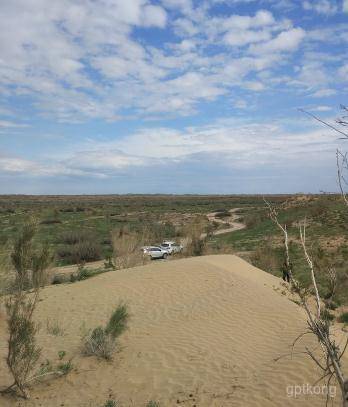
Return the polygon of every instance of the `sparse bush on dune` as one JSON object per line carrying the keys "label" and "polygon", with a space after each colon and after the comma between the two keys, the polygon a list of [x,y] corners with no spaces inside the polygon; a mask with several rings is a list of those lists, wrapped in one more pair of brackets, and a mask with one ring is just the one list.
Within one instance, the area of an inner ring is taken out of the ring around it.
{"label": "sparse bush on dune", "polygon": [[[16,389],[21,396],[28,398],[27,384],[39,358],[41,351],[36,341],[36,335],[39,328],[33,319],[33,314],[39,299],[39,291],[45,279],[46,272],[52,260],[51,254],[46,246],[39,249],[35,248],[33,241],[36,231],[36,223],[32,221],[22,227],[22,231],[15,242],[11,257],[16,276],[12,293],[6,301],[7,318],[7,322],[9,334],[8,345],[8,351],[6,359],[7,365],[12,375],[14,381],[4,392],[14,389]],[[29,288],[33,288],[33,292],[26,291]]]}
{"label": "sparse bush on dune", "polygon": [[108,360],[111,359],[116,347],[116,339],[127,329],[129,318],[128,307],[124,304],[120,303],[112,314],[106,326],[105,327],[99,326],[87,332],[83,338],[83,353],[87,355],[94,355]]}
{"label": "sparse bush on dune", "polygon": [[146,405],[145,407],[160,407],[160,404],[158,402],[150,400]]}
{"label": "sparse bush on dune", "polygon": [[47,319],[46,324],[46,330],[50,335],[57,336],[63,336],[65,335],[65,331],[64,328],[61,327],[57,320],[53,320]]}
{"label": "sparse bush on dune", "polygon": [[108,400],[104,403],[102,407],[120,407],[119,403],[117,401],[109,399],[110,400]]}

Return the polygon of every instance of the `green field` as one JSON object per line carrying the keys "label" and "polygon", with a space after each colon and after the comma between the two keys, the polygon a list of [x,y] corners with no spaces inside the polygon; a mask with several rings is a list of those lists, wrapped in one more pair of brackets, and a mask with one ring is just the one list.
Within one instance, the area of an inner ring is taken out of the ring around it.
{"label": "green field", "polygon": [[[101,256],[104,257],[111,253],[110,234],[112,230],[126,227],[132,230],[138,230],[146,225],[152,229],[154,243],[162,237],[174,237],[181,234],[180,230],[188,221],[188,216],[194,218],[205,214],[209,212],[236,207],[247,207],[261,205],[262,201],[260,197],[241,196],[189,196],[155,195],[147,196],[141,195],[107,196],[0,196],[0,234],[1,254],[8,252],[8,247],[24,222],[31,217],[35,217],[39,222],[37,238],[38,242],[48,242],[57,253],[66,246],[65,237],[70,233],[78,233],[89,236],[88,240],[92,240],[100,246]],[[56,256],[57,266],[72,263],[68,259]]]}

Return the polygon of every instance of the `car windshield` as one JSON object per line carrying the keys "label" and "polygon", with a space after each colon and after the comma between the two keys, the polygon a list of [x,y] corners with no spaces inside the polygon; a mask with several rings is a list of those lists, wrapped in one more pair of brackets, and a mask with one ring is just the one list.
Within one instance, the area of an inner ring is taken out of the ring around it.
{"label": "car windshield", "polygon": [[165,243],[161,245],[163,246],[161,247],[168,247],[170,245],[166,243]]}

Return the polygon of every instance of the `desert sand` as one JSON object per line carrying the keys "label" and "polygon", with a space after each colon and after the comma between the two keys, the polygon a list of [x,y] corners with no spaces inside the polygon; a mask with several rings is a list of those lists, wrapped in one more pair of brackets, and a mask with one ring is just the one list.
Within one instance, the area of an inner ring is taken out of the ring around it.
{"label": "desert sand", "polygon": [[[57,351],[64,350],[73,360],[75,370],[65,377],[47,380],[32,386],[30,400],[26,401],[8,396],[0,396],[0,406],[35,406],[101,407],[110,396],[122,402],[122,406],[144,406],[151,398],[166,406],[203,407],[232,406],[278,407],[283,406],[325,406],[325,397],[316,395],[301,396],[296,399],[287,395],[287,386],[313,384],[319,376],[319,372],[311,360],[295,353],[304,350],[305,345],[316,345],[309,336],[299,343],[292,357],[279,357],[290,353],[293,340],[305,329],[304,311],[282,293],[281,280],[250,265],[236,256],[228,255],[216,255],[169,261],[154,261],[147,265],[127,270],[109,272],[81,282],[46,287],[42,292],[36,318],[41,324],[39,341],[43,349],[42,357],[57,363]],[[111,362],[81,355],[81,330],[103,324],[120,300],[127,302],[132,316],[129,329],[120,339],[118,351]],[[2,307],[0,323],[0,368],[1,386],[9,385],[10,379],[4,359],[6,348],[6,329],[4,309]],[[47,318],[56,320],[64,330],[64,336],[54,336],[46,332]]]}

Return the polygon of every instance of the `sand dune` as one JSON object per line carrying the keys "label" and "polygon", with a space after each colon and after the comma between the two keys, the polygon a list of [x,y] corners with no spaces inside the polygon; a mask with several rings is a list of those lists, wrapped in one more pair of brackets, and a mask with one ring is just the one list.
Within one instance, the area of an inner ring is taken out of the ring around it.
{"label": "sand dune", "polygon": [[[44,356],[54,361],[59,350],[65,350],[69,357],[74,356],[75,371],[65,377],[37,384],[33,387],[31,400],[26,401],[0,397],[0,406],[71,406],[100,407],[110,395],[120,400],[124,406],[145,406],[146,400],[155,399],[163,406],[207,407],[214,406],[324,406],[324,397],[314,395],[295,398],[287,396],[287,386],[311,383],[320,375],[311,361],[297,355],[276,360],[279,356],[289,353],[293,339],[304,330],[305,322],[303,311],[281,293],[280,280],[251,266],[236,256],[218,255],[163,262],[157,262],[127,270],[110,272],[82,282],[48,287],[43,290],[36,317],[42,324],[40,339]],[[100,361],[93,357],[81,357],[80,352],[80,332],[83,325],[91,328],[105,322],[112,309],[122,299],[128,303],[132,314],[129,331],[121,337],[119,351],[112,362]],[[51,336],[46,331],[46,319],[57,319],[66,332],[64,336]],[[2,356],[0,367],[1,384],[9,383],[10,379]],[[5,353],[4,316],[2,311],[0,345],[1,356]],[[304,349],[304,344],[315,344],[308,338],[296,350]]]}

